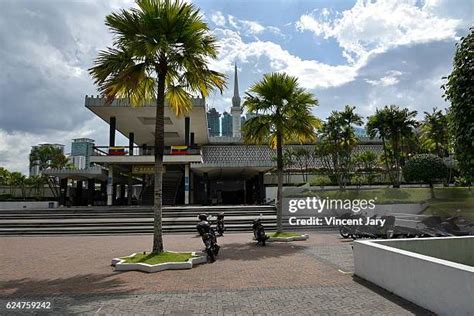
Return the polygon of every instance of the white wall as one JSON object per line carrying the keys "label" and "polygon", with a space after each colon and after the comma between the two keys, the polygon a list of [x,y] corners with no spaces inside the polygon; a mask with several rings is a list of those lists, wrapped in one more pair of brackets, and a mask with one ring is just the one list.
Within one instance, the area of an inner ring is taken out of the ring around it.
{"label": "white wall", "polygon": [[56,201],[16,201],[12,202],[8,201],[3,201],[5,202],[0,202],[0,209],[9,209],[13,210],[26,209],[45,209],[50,208],[50,203],[52,203],[53,208],[57,208],[58,206],[58,202]]}
{"label": "white wall", "polygon": [[[474,268],[470,266],[459,264],[398,249],[387,246],[397,240],[389,241],[354,241],[354,262],[356,275],[416,304],[440,315],[473,315],[474,307]],[[474,238],[474,236],[468,237],[443,237],[446,238]],[[415,242],[424,242],[420,239],[409,239]],[[466,253],[473,249],[466,249]]]}

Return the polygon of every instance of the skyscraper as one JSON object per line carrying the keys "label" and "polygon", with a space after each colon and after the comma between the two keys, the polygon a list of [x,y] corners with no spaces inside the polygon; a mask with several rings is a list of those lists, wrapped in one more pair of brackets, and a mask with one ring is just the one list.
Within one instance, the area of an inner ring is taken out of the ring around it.
{"label": "skyscraper", "polygon": [[222,116],[222,136],[232,137],[233,135],[233,116],[227,112],[224,112]]}
{"label": "skyscraper", "polygon": [[77,139],[73,139],[71,146],[71,153],[70,160],[74,165],[76,169],[86,169],[90,167],[90,157],[93,152],[94,140],[87,138],[79,138]]}
{"label": "skyscraper", "polygon": [[220,136],[220,118],[221,114],[214,108],[211,108],[207,113],[207,117],[209,133],[209,136]]}

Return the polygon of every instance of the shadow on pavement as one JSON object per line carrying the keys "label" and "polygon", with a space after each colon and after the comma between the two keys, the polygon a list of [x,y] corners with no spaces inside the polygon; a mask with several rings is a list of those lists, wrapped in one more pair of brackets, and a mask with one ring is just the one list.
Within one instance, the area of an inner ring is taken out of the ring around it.
{"label": "shadow on pavement", "polygon": [[120,288],[126,283],[109,274],[87,274],[85,275],[78,275],[69,278],[47,279],[32,279],[30,278],[5,281],[0,283],[0,297],[18,297],[41,296],[80,294],[126,294],[132,292],[132,290],[125,290]]}
{"label": "shadow on pavement", "polygon": [[302,244],[299,242],[269,242],[265,247],[256,245],[256,242],[251,242],[247,243],[231,243],[222,245],[218,260],[230,260],[251,261],[255,261],[266,258],[272,258],[290,256],[298,252],[304,253],[302,252],[309,247]]}
{"label": "shadow on pavement", "polygon": [[375,293],[381,296],[395,304],[416,315],[435,315],[435,314],[409,301],[405,300],[405,299],[394,294],[366,280],[360,278],[353,274],[353,281],[365,287]]}

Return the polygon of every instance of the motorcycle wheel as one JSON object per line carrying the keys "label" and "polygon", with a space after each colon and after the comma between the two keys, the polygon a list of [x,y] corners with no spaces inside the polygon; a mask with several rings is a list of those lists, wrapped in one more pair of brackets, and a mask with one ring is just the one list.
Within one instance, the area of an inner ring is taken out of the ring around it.
{"label": "motorcycle wheel", "polygon": [[212,263],[216,261],[214,252],[210,249],[207,250],[208,261]]}
{"label": "motorcycle wheel", "polygon": [[214,247],[213,252],[215,256],[217,256],[219,252],[220,248],[221,247],[216,244]]}
{"label": "motorcycle wheel", "polygon": [[342,226],[339,231],[341,236],[345,239],[349,238],[350,234],[348,228],[347,228],[343,226]]}

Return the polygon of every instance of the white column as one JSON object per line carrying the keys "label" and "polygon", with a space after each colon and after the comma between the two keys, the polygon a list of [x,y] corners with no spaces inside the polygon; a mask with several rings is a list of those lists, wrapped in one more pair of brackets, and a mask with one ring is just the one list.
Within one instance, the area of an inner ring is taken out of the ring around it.
{"label": "white column", "polygon": [[189,204],[189,200],[190,184],[190,164],[188,163],[186,164],[185,165],[185,169],[184,188],[184,202],[187,206]]}
{"label": "white column", "polygon": [[241,113],[241,109],[238,107],[232,107],[231,110],[232,120],[233,126],[232,124],[233,130],[233,137],[241,137],[241,119],[240,117]]}
{"label": "white column", "polygon": [[113,205],[113,168],[110,164],[108,167],[107,187],[107,205],[109,206]]}

